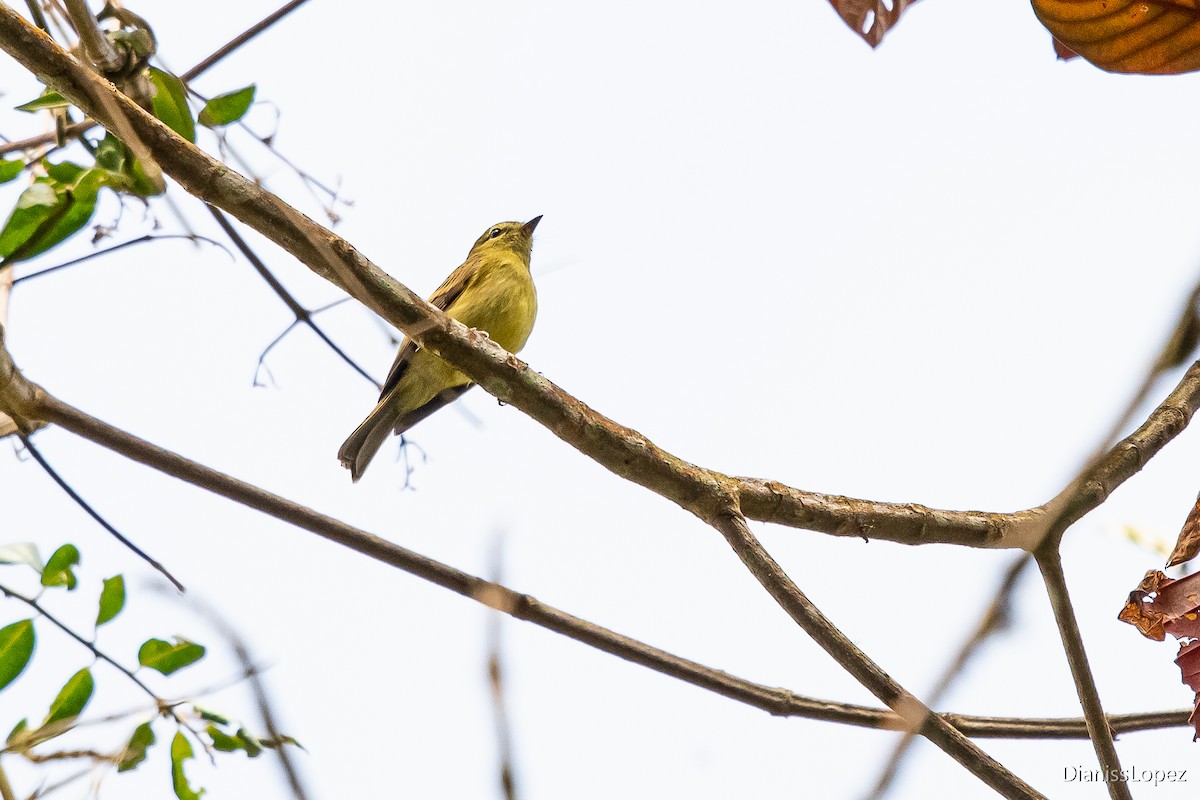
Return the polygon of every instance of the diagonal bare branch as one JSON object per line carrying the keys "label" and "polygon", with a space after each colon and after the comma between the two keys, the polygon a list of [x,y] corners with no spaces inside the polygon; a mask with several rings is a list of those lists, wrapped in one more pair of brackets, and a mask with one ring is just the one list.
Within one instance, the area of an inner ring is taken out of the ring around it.
{"label": "diagonal bare branch", "polygon": [[966,768],[974,775],[1003,796],[1010,798],[1036,798],[1042,795],[981,750],[949,723],[908,692],[829,621],[791,580],[753,535],[742,516],[732,509],[729,513],[718,517],[712,524],[723,536],[753,575],[797,624],[850,674],[905,721],[907,730],[920,733]]}
{"label": "diagonal bare branch", "polygon": [[[599,414],[490,341],[449,318],[373,264],[347,242],[182,139],[70,57],[9,8],[0,5],[0,46],[94,117],[139,139],[140,144],[189,192],[242,220],[421,343],[461,369],[497,398],[524,411],[568,443],[618,475],[654,491],[709,522],[720,509],[722,495],[734,493],[748,518],[807,527],[830,533],[885,538],[910,544],[942,542],[985,547],[1035,548],[1045,532],[1045,507],[1015,514],[939,511],[916,505],[882,504],[803,492],[767,481],[732,478],[690,463],[657,447],[642,435]],[[1145,461],[1182,430],[1200,400],[1200,371],[1194,369],[1142,427],[1102,458],[1087,485],[1063,510],[1068,525],[1098,505],[1120,483],[1138,471]]]}

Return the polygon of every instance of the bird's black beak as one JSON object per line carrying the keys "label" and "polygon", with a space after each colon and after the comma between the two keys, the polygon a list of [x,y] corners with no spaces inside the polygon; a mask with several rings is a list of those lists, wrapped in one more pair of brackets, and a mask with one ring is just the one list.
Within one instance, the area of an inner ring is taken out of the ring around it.
{"label": "bird's black beak", "polygon": [[537,216],[529,221],[522,226],[522,230],[525,234],[530,235],[533,233],[542,218],[542,214]]}

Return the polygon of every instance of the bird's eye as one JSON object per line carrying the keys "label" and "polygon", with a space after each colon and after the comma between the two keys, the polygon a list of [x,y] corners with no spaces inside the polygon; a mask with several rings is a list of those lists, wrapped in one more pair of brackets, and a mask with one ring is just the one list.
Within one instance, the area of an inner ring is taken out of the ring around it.
{"label": "bird's eye", "polygon": [[489,238],[493,239],[498,237],[502,234],[502,230],[499,228],[493,228],[489,234]]}

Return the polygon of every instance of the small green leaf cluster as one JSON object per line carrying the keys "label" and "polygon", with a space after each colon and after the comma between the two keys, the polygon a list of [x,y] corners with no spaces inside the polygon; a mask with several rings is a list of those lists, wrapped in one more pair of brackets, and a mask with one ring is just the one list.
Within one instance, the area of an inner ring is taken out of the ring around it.
{"label": "small green leaf cluster", "polygon": [[[52,163],[47,157],[28,163],[22,159],[0,160],[0,184],[10,182],[28,169],[33,176],[31,184],[22,192],[0,231],[0,267],[40,255],[82,230],[92,219],[101,189],[107,188],[119,194],[144,200],[163,194],[167,187],[156,164],[148,166],[130,147],[110,132],[98,143],[84,141],[94,162],[90,165],[67,161]],[[150,112],[187,141],[196,142],[196,122],[213,130],[241,120],[253,104],[256,90],[254,85],[212,97],[195,116],[188,101],[188,89],[178,77],[155,67],[144,68],[151,89]],[[54,114],[60,131],[71,121],[71,102],[48,87],[39,97],[17,106],[16,110],[32,113],[47,111]]]}
{"label": "small green leaf cluster", "polygon": [[[11,605],[34,611],[31,616],[0,626],[0,692],[6,689],[24,673],[34,657],[38,633],[60,630],[85,645],[98,660],[106,660],[147,693],[151,692],[135,673],[140,670],[152,670],[168,677],[202,660],[206,652],[205,646],[182,637],[148,638],[138,647],[136,670],[128,670],[98,648],[95,635],[100,628],[116,620],[126,606],[126,586],[122,574],[104,579],[96,604],[95,629],[90,639],[75,631],[68,631],[40,602],[49,592],[74,592],[80,584],[76,573],[81,562],[80,551],[72,544],[61,545],[43,564],[36,546],[28,542],[0,546],[0,566],[28,567],[36,571],[41,589],[33,598],[20,595],[0,577],[0,593]],[[243,752],[251,758],[268,749],[297,743],[289,737],[260,737],[216,712],[192,706],[186,714],[182,703],[169,703],[153,695],[156,710],[162,724],[173,724],[175,730],[169,749],[172,789],[179,800],[197,800],[204,790],[191,787],[184,773],[184,762],[194,756],[193,739],[208,752]],[[4,751],[33,757],[33,749],[73,730],[96,691],[96,680],[90,664],[74,673],[56,694],[41,722],[32,726],[28,718],[18,721],[6,738]],[[100,757],[122,773],[139,768],[156,742],[153,719],[138,723],[119,750]]]}

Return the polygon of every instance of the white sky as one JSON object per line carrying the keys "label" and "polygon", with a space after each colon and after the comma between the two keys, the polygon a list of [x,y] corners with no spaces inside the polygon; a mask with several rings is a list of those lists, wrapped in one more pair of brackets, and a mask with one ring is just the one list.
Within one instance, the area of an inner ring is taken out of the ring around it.
{"label": "white sky", "polygon": [[[999,511],[1036,506],[1062,487],[1131,393],[1200,271],[1194,160],[1184,156],[1200,125],[1195,78],[1127,78],[1053,60],[1049,37],[1024,3],[924,1],[872,53],[821,0],[749,3],[407,3],[376,10],[315,1],[196,82],[209,95],[251,83],[282,112],[276,144],[291,159],[353,200],[336,230],[417,292],[431,293],[489,223],[544,214],[533,258],[542,311],[523,358],[570,392],[676,454],[709,467],[857,497]],[[589,620],[739,676],[819,698],[874,703],[776,607],[712,530],[667,502],[608,474],[527,418],[475,389],[460,402],[473,418],[447,409],[420,425],[414,438],[430,455],[406,493],[390,446],[356,487],[334,458],[339,444],[373,404],[373,391],[304,330],[291,335],[268,359],[277,388],[251,388],[257,353],[289,323],[289,314],[243,261],[171,241],[17,287],[10,312],[10,348],[26,374],[66,401],[145,438],[474,574],[486,574],[493,538],[503,534],[506,584]],[[127,462],[57,429],[36,443],[81,494],[234,623],[254,646],[316,797],[496,797],[495,746],[484,672],[485,612],[476,604]],[[861,797],[890,751],[894,735],[769,715],[658,675],[521,622],[503,627],[522,797]],[[768,548],[827,615],[906,687],[922,695],[979,616],[1011,554],[845,540],[758,525]],[[1195,497],[1200,441],[1190,429],[1066,537],[1067,575],[1107,710],[1125,712],[1187,707],[1171,644],[1155,645],[1115,619],[1127,592],[1162,558],[1123,539],[1124,525],[1171,541]],[[99,644],[130,662],[141,638],[180,633],[214,646],[211,660],[161,686],[168,695],[221,682],[236,670],[204,619],[149,589],[153,576],[70,503],[30,460],[0,456],[3,541],[74,542],[84,551],[82,594],[119,570],[131,581],[130,607]],[[1018,595],[1018,628],[992,640],[944,705],[960,713],[1075,717],[1080,712],[1043,589],[1031,574]],[[138,4],[155,28],[166,64],[181,71],[275,7],[271,1]],[[1049,797],[1104,797],[1101,787],[1063,781],[1064,768],[1095,763],[1089,743],[981,741],[984,748]],[[87,654],[42,628],[36,672],[0,695],[0,725],[39,714]],[[1155,800],[1195,796],[1200,763],[1188,729],[1124,735],[1118,746],[1126,768],[1192,770],[1189,784],[1132,789]],[[939,751],[920,744],[893,798],[990,797],[990,792]],[[190,768],[212,797],[287,797],[273,763],[232,757]],[[319,321],[379,377],[394,350],[365,310],[345,304]],[[311,307],[337,299],[338,292],[254,236],[275,272]],[[170,795],[163,747],[147,770],[105,780],[100,797]],[[286,168],[240,141],[269,186],[317,218],[321,212]],[[98,668],[97,714],[141,702],[117,674]],[[36,84],[7,61],[0,82],[7,107],[36,95]],[[243,686],[207,701],[260,727]],[[206,212],[176,189],[175,199],[198,231],[220,239]],[[82,597],[56,597],[55,609],[86,621],[93,609]],[[7,115],[3,134],[38,133],[43,120]],[[29,271],[89,250],[81,241],[19,269]],[[132,205],[120,222],[132,238],[145,224]],[[169,230],[179,225],[160,201],[152,208]],[[252,120],[266,132],[273,112],[261,105]]]}

